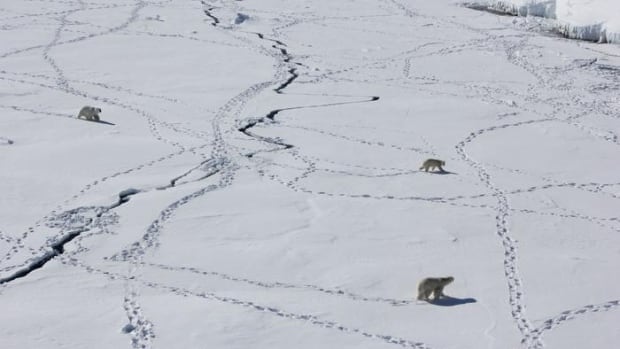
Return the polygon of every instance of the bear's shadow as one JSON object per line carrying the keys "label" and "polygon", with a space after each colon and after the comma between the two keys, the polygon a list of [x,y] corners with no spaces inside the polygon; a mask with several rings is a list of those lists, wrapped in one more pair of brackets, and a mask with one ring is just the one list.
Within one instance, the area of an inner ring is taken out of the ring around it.
{"label": "bear's shadow", "polygon": [[91,122],[104,124],[108,125],[112,125],[115,126],[116,124],[102,120],[85,120],[83,121],[87,121]]}
{"label": "bear's shadow", "polygon": [[477,302],[477,300],[473,298],[459,298],[447,296],[442,297],[436,300],[432,300],[428,302],[430,304],[440,306],[454,306],[466,304],[473,303]]}
{"label": "bear's shadow", "polygon": [[432,172],[433,174],[442,175],[447,175],[456,174],[458,173],[443,170],[442,171],[438,171]]}
{"label": "bear's shadow", "polygon": [[426,173],[434,175],[457,175],[458,173],[444,170],[440,171],[427,171],[419,170],[416,172],[422,173]]}

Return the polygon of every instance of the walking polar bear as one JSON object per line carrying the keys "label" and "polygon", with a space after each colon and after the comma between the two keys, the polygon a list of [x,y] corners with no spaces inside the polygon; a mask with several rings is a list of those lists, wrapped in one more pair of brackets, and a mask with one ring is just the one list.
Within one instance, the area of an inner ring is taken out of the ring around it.
{"label": "walking polar bear", "polygon": [[87,120],[92,121],[100,121],[99,113],[103,111],[99,108],[97,108],[89,106],[84,106],[80,111],[77,118],[79,119],[83,117]]}
{"label": "walking polar bear", "polygon": [[424,169],[427,172],[436,168],[438,168],[440,172],[445,172],[445,170],[441,167],[445,165],[445,161],[436,159],[427,159],[419,169],[420,170]]}
{"label": "walking polar bear", "polygon": [[431,294],[433,294],[433,300],[437,300],[440,298],[446,296],[443,292],[444,287],[454,281],[454,277],[450,276],[448,277],[439,277],[441,278],[433,277],[425,278],[419,282],[418,287],[418,294],[417,299],[419,300],[430,301]]}

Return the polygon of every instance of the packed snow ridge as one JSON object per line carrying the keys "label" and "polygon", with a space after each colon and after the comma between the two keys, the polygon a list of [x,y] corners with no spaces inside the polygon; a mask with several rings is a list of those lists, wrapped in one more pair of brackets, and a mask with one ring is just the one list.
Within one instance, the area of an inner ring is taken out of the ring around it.
{"label": "packed snow ridge", "polygon": [[614,0],[488,0],[468,4],[468,6],[479,9],[485,9],[496,12],[517,16],[534,16],[548,18],[553,20],[552,26],[554,30],[569,38],[605,43],[620,43],[620,1]]}

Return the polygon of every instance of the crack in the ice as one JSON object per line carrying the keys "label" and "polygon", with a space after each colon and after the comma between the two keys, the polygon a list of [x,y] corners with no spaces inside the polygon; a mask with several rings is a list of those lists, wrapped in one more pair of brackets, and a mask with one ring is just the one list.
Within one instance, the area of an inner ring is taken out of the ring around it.
{"label": "crack in the ice", "polygon": [[51,251],[36,259],[26,267],[18,271],[7,277],[0,279],[0,285],[8,283],[27,276],[31,273],[39,269],[40,269],[57,256],[58,256],[64,253],[64,246],[80,235],[82,232],[89,230],[86,228],[73,231],[67,234],[57,241],[49,245]]}
{"label": "crack in the ice", "polygon": [[218,26],[220,22],[219,18],[218,18],[212,14],[212,12],[215,8],[210,6],[206,1],[202,0],[201,3],[204,7],[203,12],[206,16],[210,18],[212,22],[211,25],[216,27],[217,26]]}

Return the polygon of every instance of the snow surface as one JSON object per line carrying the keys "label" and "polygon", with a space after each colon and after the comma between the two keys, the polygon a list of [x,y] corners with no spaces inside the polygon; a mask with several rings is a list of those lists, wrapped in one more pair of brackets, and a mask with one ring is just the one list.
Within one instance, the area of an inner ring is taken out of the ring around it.
{"label": "snow surface", "polygon": [[475,6],[484,6],[492,10],[520,16],[536,16],[556,19],[552,24],[554,30],[569,38],[607,43],[620,43],[620,1],[616,0],[484,0],[480,2],[469,3]]}
{"label": "snow surface", "polygon": [[[393,0],[321,1],[317,0],[171,1],[121,0],[62,1],[3,1],[0,5],[0,329],[0,348],[562,348],[613,348],[620,340],[620,281],[615,277],[620,261],[620,100],[620,47],[565,39],[543,32],[529,22],[472,10],[450,0],[418,1]],[[417,282],[426,276],[455,276],[445,291],[450,296],[433,304],[415,301]],[[445,173],[427,173],[417,170],[427,157],[446,160]],[[102,107],[100,123],[75,118],[83,105]],[[250,19],[234,25],[239,13]]]}

